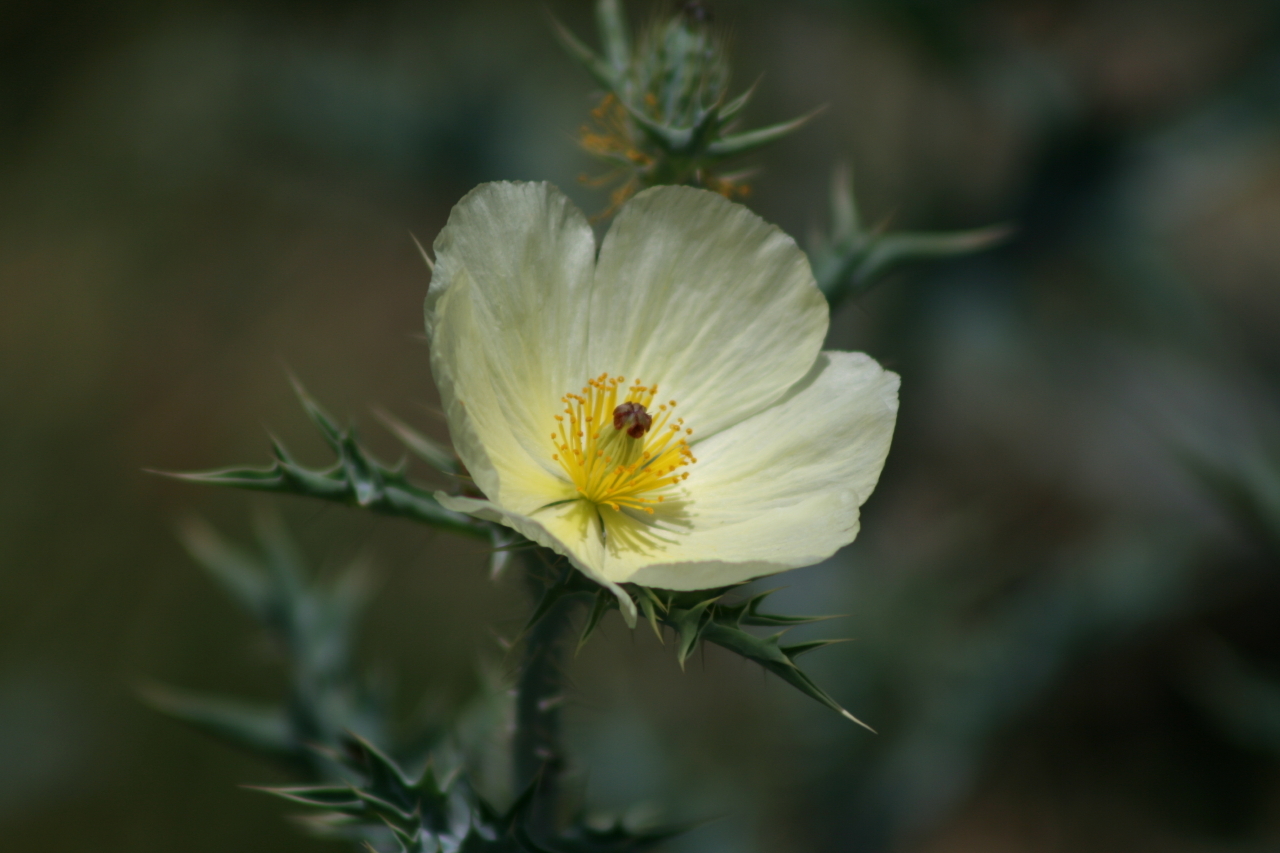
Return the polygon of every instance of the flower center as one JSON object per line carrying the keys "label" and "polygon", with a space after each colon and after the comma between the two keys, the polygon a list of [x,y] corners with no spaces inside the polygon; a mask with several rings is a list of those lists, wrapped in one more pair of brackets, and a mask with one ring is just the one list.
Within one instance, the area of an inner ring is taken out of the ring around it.
{"label": "flower center", "polygon": [[550,435],[557,451],[553,456],[585,500],[614,509],[629,508],[654,513],[653,505],[672,495],[673,487],[689,475],[680,469],[696,462],[686,438],[693,433],[680,418],[674,418],[675,400],[653,407],[658,385],[646,386],[637,380],[620,395],[625,377],[602,374],[588,381],[579,393],[568,393],[560,399],[566,407],[561,415],[556,415],[557,431]]}

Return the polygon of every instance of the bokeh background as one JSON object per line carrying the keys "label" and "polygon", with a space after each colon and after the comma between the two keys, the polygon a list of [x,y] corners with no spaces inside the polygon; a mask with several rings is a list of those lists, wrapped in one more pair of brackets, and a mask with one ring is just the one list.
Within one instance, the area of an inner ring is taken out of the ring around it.
{"label": "bokeh background", "polygon": [[[592,809],[633,808],[674,819],[714,819],[670,847],[679,851],[1265,851],[1280,847],[1280,11],[1273,2],[1157,0],[721,0],[712,5],[743,87],[760,78],[752,123],[777,122],[826,103],[820,119],[756,157],[751,206],[798,238],[823,225],[832,167],[850,163],[864,216],[893,228],[943,229],[1014,222],[1017,236],[996,252],[901,272],[834,316],[830,345],[867,350],[904,376],[896,443],[857,542],[828,563],[779,578],[778,610],[850,614],[806,631],[856,640],[805,659],[822,685],[882,733],[873,737],[734,657],[708,652],[681,674],[670,648],[612,618],[574,663],[569,723],[579,789]],[[577,179],[600,171],[574,142],[598,93],[553,41],[542,5],[528,2],[7,0],[0,10],[0,850],[190,851],[325,850],[286,821],[287,806],[238,785],[289,781],[278,769],[206,739],[144,707],[136,691],[154,681],[271,699],[282,677],[251,621],[227,601],[176,542],[175,525],[194,514],[241,538],[262,506],[278,508],[319,570],[368,558],[380,583],[363,632],[361,656],[397,683],[403,713],[460,706],[505,659],[495,637],[518,629],[525,605],[516,581],[488,581],[483,548],[410,525],[337,508],[202,489],[143,473],[268,461],[267,429],[313,464],[328,458],[289,390],[290,371],[388,459],[399,451],[369,412],[380,405],[442,439],[419,321],[427,276],[410,236],[431,240],[456,199],[481,180],[548,179],[593,212],[608,202]],[[551,0],[549,11],[594,42],[586,0]]]}

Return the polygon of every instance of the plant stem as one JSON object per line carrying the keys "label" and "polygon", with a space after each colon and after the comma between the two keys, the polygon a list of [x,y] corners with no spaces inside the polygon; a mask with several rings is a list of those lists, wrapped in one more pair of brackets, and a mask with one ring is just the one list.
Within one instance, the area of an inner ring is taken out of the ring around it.
{"label": "plant stem", "polygon": [[[517,683],[516,726],[513,743],[514,791],[520,793],[536,782],[538,787],[530,813],[530,825],[538,834],[547,835],[555,833],[559,789],[558,778],[564,764],[560,743],[560,715],[564,686],[562,676],[567,637],[578,602],[574,597],[565,597],[555,604],[529,631],[525,639],[520,671]],[[526,582],[536,607],[550,583],[546,577],[554,556],[540,548],[526,553],[523,560]]]}

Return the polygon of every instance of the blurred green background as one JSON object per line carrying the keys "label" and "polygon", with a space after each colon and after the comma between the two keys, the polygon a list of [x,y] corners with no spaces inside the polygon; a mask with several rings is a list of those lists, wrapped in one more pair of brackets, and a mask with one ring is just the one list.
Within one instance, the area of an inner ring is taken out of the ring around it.
{"label": "blurred green background", "polygon": [[[749,205],[800,239],[824,223],[831,168],[849,162],[865,217],[893,228],[963,228],[1010,220],[1018,235],[996,252],[900,273],[833,318],[830,346],[866,350],[903,375],[901,422],[881,486],[866,508],[861,539],[828,563],[781,577],[776,610],[850,614],[806,631],[857,640],[805,659],[821,684],[882,734],[872,737],[738,659],[708,651],[681,674],[670,648],[612,618],[574,663],[569,722],[578,789],[593,808],[638,807],[679,820],[722,816],[669,847],[679,851],[1270,851],[1280,844],[1280,7],[1246,0],[869,0],[712,3],[742,87],[761,79],[748,121],[762,125],[828,104],[811,126],[760,154]],[[515,580],[489,582],[480,546],[343,509],[197,488],[142,473],[268,461],[267,428],[307,462],[328,459],[288,388],[289,371],[388,459],[398,448],[369,413],[380,405],[443,439],[419,326],[427,276],[409,234],[429,242],[465,190],[488,179],[548,179],[593,212],[608,202],[577,179],[600,171],[573,141],[595,99],[589,77],[557,48],[539,3],[233,0],[182,3],[7,0],[0,8],[0,628],[0,850],[191,851],[324,849],[282,819],[288,807],[237,785],[289,781],[276,769],[195,734],[143,707],[135,691],[152,681],[271,698],[281,689],[269,648],[176,543],[174,525],[194,513],[241,537],[255,506],[276,505],[322,570],[367,557],[380,583],[360,650],[397,685],[404,712],[462,704],[504,657],[495,636],[517,630],[526,606]],[[581,35],[593,33],[586,0],[553,0],[549,9]],[[653,10],[633,1],[637,24]]]}

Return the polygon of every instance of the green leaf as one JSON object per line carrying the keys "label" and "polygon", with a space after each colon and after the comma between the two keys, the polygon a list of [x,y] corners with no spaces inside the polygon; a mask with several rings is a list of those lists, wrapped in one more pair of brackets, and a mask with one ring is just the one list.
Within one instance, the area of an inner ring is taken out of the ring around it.
{"label": "green leaf", "polygon": [[781,633],[761,638],[734,626],[712,621],[703,628],[703,638],[758,663],[807,695],[870,731],[875,730],[851,714],[822,689],[805,673],[794,664],[793,657],[809,649],[810,644],[798,644],[799,651],[790,652],[778,644]]}
{"label": "green leaf", "polygon": [[563,572],[554,582],[547,586],[537,605],[521,631],[522,638],[536,625],[564,598],[583,594],[589,591],[583,588],[578,579],[582,576],[570,566],[566,566]]}
{"label": "green leaf", "polygon": [[793,661],[798,657],[810,651],[827,647],[831,645],[843,643],[852,641],[848,638],[837,638],[833,639],[821,639],[786,645],[780,647],[783,652],[789,659]]}
{"label": "green leaf", "polygon": [[456,475],[460,473],[460,463],[451,450],[415,430],[390,414],[380,409],[375,409],[375,415],[409,450],[436,470],[449,475]]}
{"label": "green leaf", "polygon": [[285,710],[278,706],[253,704],[231,699],[178,690],[167,686],[149,685],[138,690],[144,701],[154,709],[228,743],[260,754],[292,760],[299,760],[304,749],[295,740],[293,730]]}
{"label": "green leaf", "polygon": [[290,786],[284,787],[244,786],[250,790],[256,790],[300,804],[315,807],[345,811],[364,808],[362,802],[350,785],[336,785],[334,786]]}
{"label": "green leaf", "polygon": [[257,562],[225,540],[208,524],[199,518],[188,518],[180,524],[179,537],[188,552],[231,597],[259,620],[270,618],[274,600],[267,578]]}
{"label": "green leaf", "polygon": [[640,593],[637,603],[652,627],[654,632],[660,643],[665,644],[659,621],[658,610],[661,606],[665,613],[666,609],[653,591],[644,587],[639,587]]}
{"label": "green leaf", "polygon": [[576,647],[575,654],[580,651],[606,614],[617,605],[617,598],[613,593],[603,587],[599,587],[595,594],[592,606],[586,619]]}
{"label": "green leaf", "polygon": [[881,277],[891,269],[905,262],[961,256],[992,247],[1006,240],[1013,233],[1009,225],[998,225],[965,231],[887,234],[874,238],[853,271],[854,281],[863,287]]}
{"label": "green leaf", "polygon": [[297,378],[291,376],[290,381],[298,398],[312,423],[318,428],[326,441],[334,452],[341,455],[344,435],[333,420],[308,393],[305,388]]}
{"label": "green leaf", "polygon": [[723,158],[751,151],[782,138],[796,131],[822,111],[826,107],[820,107],[793,120],[723,137],[709,144],[706,149],[709,156]]}
{"label": "green leaf", "polygon": [[403,470],[388,468],[361,447],[351,432],[342,430],[299,385],[294,384],[309,417],[339,458],[327,469],[309,469],[294,461],[281,444],[273,439],[275,461],[269,469],[231,468],[191,473],[156,472],[192,482],[311,497],[358,507],[384,515],[406,518],[453,532],[486,539],[490,537],[490,526],[466,515],[447,510],[428,491],[409,482]]}
{"label": "green leaf", "polygon": [[586,45],[582,42],[566,27],[551,15],[550,19],[554,33],[564,48],[587,69],[600,85],[608,90],[614,90],[620,79],[615,74],[611,66],[599,57]]}
{"label": "green leaf", "polygon": [[852,239],[862,233],[862,229],[854,195],[852,173],[846,164],[838,164],[833,174],[831,197],[832,232],[835,243],[842,243]]}
{"label": "green leaf", "polygon": [[273,583],[272,597],[279,602],[299,601],[305,597],[306,573],[301,555],[277,513],[260,512],[253,515],[253,529],[264,556],[265,569],[263,573],[269,575]]}
{"label": "green leaf", "polygon": [[[796,658],[810,651],[847,640],[839,639],[814,640],[783,646],[779,641],[785,631],[768,637],[759,637],[742,629],[742,625],[790,628],[799,625],[835,618],[831,616],[786,616],[759,612],[762,602],[776,590],[761,592],[735,604],[726,604],[720,599],[730,588],[684,592],[662,591],[636,586],[632,596],[662,642],[661,625],[669,627],[678,635],[677,659],[682,668],[700,641],[712,642],[761,665],[810,697],[871,731],[870,727],[849,713],[794,663]],[[608,608],[597,599],[597,607]]]}
{"label": "green leaf", "polygon": [[734,118],[749,102],[756,92],[759,82],[758,78],[750,87],[741,94],[721,107],[719,111],[719,117],[722,122],[728,122]]}
{"label": "green leaf", "polygon": [[833,307],[849,297],[865,293],[889,271],[904,263],[964,255],[997,245],[1012,233],[1011,227],[1003,225],[953,232],[885,233],[867,230],[862,226],[853,194],[851,173],[841,164],[834,171],[830,198],[832,226],[829,235],[814,242],[809,251],[811,263],[818,286]]}
{"label": "green leaf", "polygon": [[652,119],[620,97],[619,102],[650,140],[670,154],[679,154],[686,155],[690,153],[695,135],[695,128],[691,126],[683,127],[674,127]]}
{"label": "green leaf", "polygon": [[613,71],[615,80],[624,75],[631,60],[631,50],[627,24],[619,0],[599,0],[596,4],[596,17],[606,58]]}
{"label": "green leaf", "polygon": [[701,637],[702,630],[709,618],[708,609],[718,600],[718,596],[705,600],[689,608],[672,608],[666,623],[676,630],[679,640],[677,651],[677,660],[683,671],[686,659],[693,651]]}
{"label": "green leaf", "polygon": [[734,609],[739,614],[737,624],[743,624],[751,626],[774,627],[788,627],[828,620],[839,617],[831,615],[813,616],[788,616],[760,613],[759,608],[764,599],[778,590],[773,589],[759,593]]}

